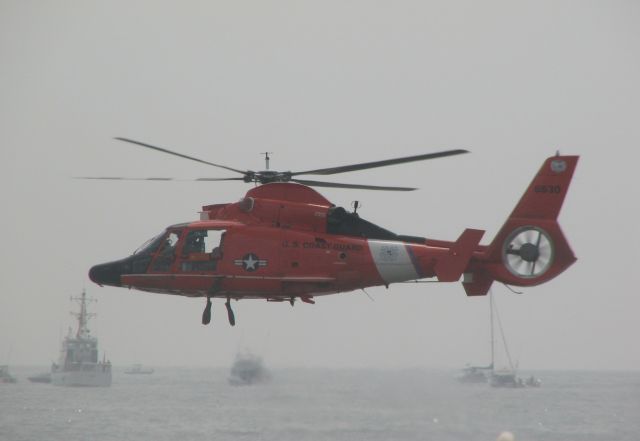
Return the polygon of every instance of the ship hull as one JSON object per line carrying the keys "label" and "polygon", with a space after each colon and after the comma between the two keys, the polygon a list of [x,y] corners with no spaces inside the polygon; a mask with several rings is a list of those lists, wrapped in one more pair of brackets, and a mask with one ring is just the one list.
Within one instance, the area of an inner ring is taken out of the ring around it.
{"label": "ship hull", "polygon": [[110,387],[112,380],[112,375],[110,370],[103,370],[95,365],[95,369],[87,370],[59,371],[51,373],[51,383],[58,386],[73,387]]}

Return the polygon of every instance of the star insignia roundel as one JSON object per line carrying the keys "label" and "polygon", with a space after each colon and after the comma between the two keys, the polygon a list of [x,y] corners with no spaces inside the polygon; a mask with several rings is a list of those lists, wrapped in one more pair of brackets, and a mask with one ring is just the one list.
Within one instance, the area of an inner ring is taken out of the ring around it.
{"label": "star insignia roundel", "polygon": [[241,258],[243,259],[235,259],[234,264],[238,266],[242,266],[245,271],[251,272],[255,271],[259,268],[267,265],[267,261],[259,258],[256,254],[252,253],[248,253]]}

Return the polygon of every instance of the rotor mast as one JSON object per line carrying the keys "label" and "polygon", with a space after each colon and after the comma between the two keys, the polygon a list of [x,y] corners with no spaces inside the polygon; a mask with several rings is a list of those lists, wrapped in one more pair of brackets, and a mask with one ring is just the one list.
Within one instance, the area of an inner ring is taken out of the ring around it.
{"label": "rotor mast", "polygon": [[273,152],[262,152],[261,154],[265,156],[266,170],[269,170],[269,166],[270,156],[268,155],[273,154]]}

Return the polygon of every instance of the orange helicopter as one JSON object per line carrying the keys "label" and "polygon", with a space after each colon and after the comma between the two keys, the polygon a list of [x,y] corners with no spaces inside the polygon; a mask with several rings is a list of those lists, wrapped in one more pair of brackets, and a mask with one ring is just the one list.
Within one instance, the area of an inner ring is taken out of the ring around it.
{"label": "orange helicopter", "polygon": [[[356,203],[353,213],[334,205],[310,186],[375,190],[410,191],[416,188],[345,184],[297,179],[298,175],[328,175],[467,153],[467,150],[454,150],[387,160],[299,172],[280,172],[269,170],[269,154],[265,152],[266,170],[257,172],[239,170],[126,138],[116,139],[242,174],[242,177],[198,179],[209,181],[236,180],[261,184],[250,190],[239,202],[203,206],[200,220],[170,226],[125,259],[92,266],[88,275],[95,284],[138,289],[142,291],[206,298],[206,305],[202,315],[202,324],[211,322],[212,298],[225,298],[229,323],[235,326],[235,315],[231,307],[231,300],[256,299],[294,304],[296,299],[313,304],[314,297],[429,278],[442,282],[458,282],[462,277],[462,285],[468,296],[486,295],[493,281],[515,286],[535,286],[555,277],[577,261],[557,221],[579,157],[557,155],[547,159],[494,239],[487,245],[480,245],[484,230],[466,229],[454,242],[396,234],[359,217]],[[122,178],[90,177],[85,179],[128,179]]]}

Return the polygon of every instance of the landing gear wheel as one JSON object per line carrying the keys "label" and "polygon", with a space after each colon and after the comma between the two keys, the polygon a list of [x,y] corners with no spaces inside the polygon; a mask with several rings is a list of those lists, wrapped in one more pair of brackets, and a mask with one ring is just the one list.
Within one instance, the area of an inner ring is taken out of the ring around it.
{"label": "landing gear wheel", "polygon": [[209,297],[207,297],[207,302],[204,310],[202,316],[202,323],[203,325],[207,325],[210,323],[211,319],[211,315],[212,303]]}
{"label": "landing gear wheel", "polygon": [[227,311],[229,323],[231,326],[235,326],[235,316],[233,311],[231,307],[230,300],[228,297],[227,300],[225,304]]}

